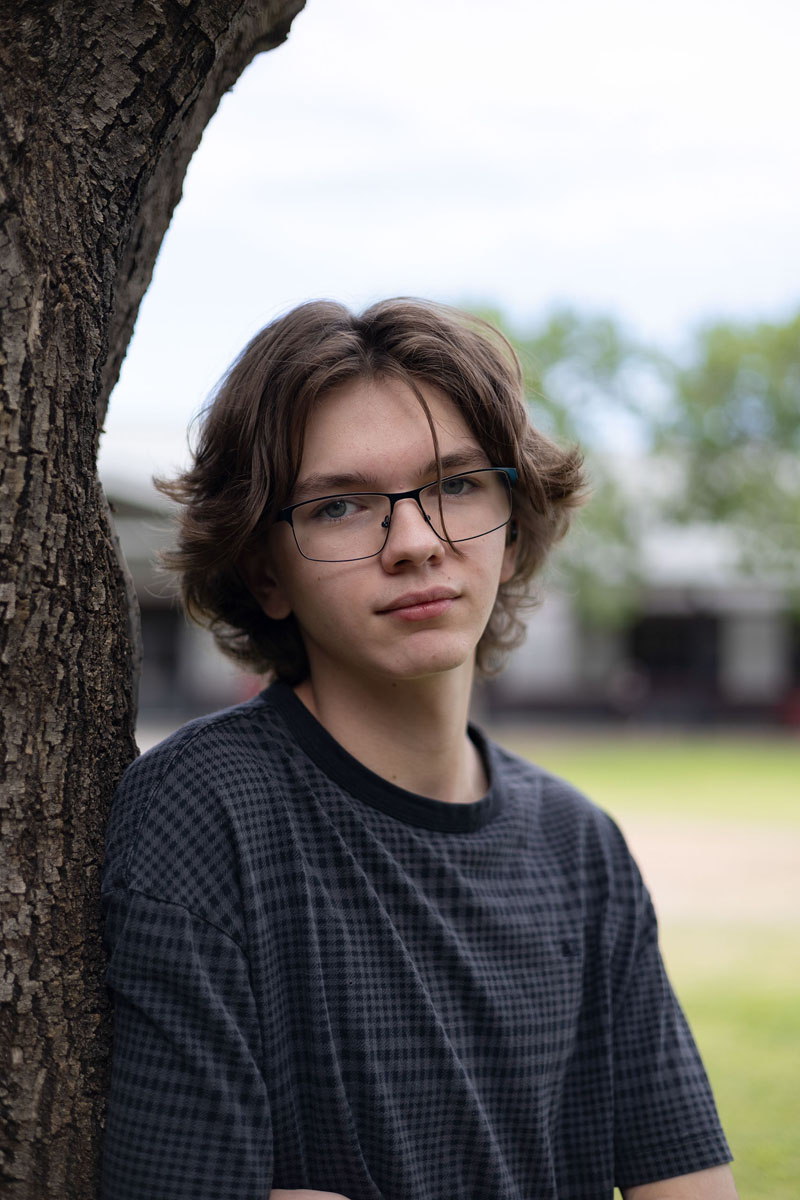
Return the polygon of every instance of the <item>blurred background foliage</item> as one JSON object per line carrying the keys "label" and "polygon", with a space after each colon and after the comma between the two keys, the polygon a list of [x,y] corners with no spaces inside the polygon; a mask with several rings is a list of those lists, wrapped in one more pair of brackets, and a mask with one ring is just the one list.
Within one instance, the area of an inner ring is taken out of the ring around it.
{"label": "blurred background foliage", "polygon": [[571,594],[582,618],[599,627],[622,626],[636,609],[641,588],[645,539],[663,527],[707,527],[709,538],[721,539],[740,573],[764,577],[789,591],[793,606],[800,608],[800,313],[783,324],[714,322],[697,330],[685,351],[671,355],[634,337],[615,319],[565,309],[553,312],[539,325],[521,331],[497,310],[481,309],[479,314],[501,328],[520,355],[534,423],[561,443],[578,442],[584,451],[592,494],[572,533],[554,558],[560,584]]}
{"label": "blurred background foliage", "polygon": [[743,568],[797,577],[800,555],[800,314],[784,325],[764,324],[746,325],[716,324],[699,331],[692,361],[675,369],[672,376],[674,403],[664,423],[655,430],[657,447],[678,456],[685,469],[683,493],[676,497],[670,515],[682,521],[708,520],[724,524],[734,534]]}

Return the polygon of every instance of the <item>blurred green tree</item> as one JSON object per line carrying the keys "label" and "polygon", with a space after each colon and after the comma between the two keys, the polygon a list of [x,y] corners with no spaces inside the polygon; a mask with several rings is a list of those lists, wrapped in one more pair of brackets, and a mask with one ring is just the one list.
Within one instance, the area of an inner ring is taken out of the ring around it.
{"label": "blurred green tree", "polygon": [[783,324],[712,324],[698,332],[690,362],[673,370],[671,412],[655,432],[655,446],[676,458],[682,466],[683,484],[667,511],[670,518],[684,522],[702,521],[723,525],[733,536],[743,570],[766,575],[796,590],[800,587],[800,314]]}
{"label": "blurred green tree", "polygon": [[578,442],[584,452],[590,489],[589,503],[579,512],[570,535],[554,554],[550,570],[560,589],[570,594],[579,613],[591,624],[607,627],[623,626],[638,606],[642,583],[642,539],[653,514],[644,499],[633,505],[629,497],[636,489],[629,471],[641,472],[642,456],[653,452],[655,415],[666,405],[663,380],[666,366],[658,352],[629,336],[615,319],[563,309],[551,313],[539,327],[520,332],[498,311],[481,310],[481,315],[499,327],[513,344],[521,360],[532,419],[537,426],[560,443]]}
{"label": "blurred green tree", "polygon": [[560,442],[578,441],[585,453],[591,494],[572,532],[553,559],[559,586],[571,594],[580,614],[594,625],[623,625],[638,607],[644,578],[644,541],[658,526],[706,524],[724,530],[742,571],[759,573],[800,594],[800,314],[784,324],[710,324],[694,334],[683,362],[630,335],[614,318],[561,310],[551,313],[540,325],[522,332],[497,310],[482,309],[480,314],[502,329],[520,355],[533,422]]}

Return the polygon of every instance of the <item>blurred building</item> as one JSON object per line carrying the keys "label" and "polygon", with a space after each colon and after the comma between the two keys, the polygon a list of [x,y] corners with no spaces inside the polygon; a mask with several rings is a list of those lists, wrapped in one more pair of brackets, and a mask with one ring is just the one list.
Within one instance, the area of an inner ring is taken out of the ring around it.
{"label": "blurred building", "polygon": [[165,721],[170,724],[233,703],[254,692],[258,682],[247,677],[217,651],[211,635],[185,619],[179,604],[175,582],[157,564],[157,553],[172,541],[170,507],[148,483],[141,483],[106,470],[103,480],[117,533],[136,588],[140,609],[143,650],[143,662],[139,698],[140,715],[144,720]]}
{"label": "blurred building", "polygon": [[551,593],[529,622],[527,640],[511,659],[503,675],[491,688],[492,703],[502,709],[524,709],[593,717],[604,716],[660,721],[764,721],[800,725],[800,630],[780,597],[766,588],[745,585],[718,587],[697,578],[692,583],[649,586],[640,612],[620,629],[596,629],[581,623],[567,598]]}
{"label": "blurred building", "polygon": [[[739,576],[720,532],[707,529],[663,529],[654,531],[647,553],[646,585],[640,610],[623,629],[601,630],[582,623],[568,597],[551,591],[531,616],[527,641],[513,656],[504,674],[484,688],[484,702],[493,712],[536,711],[567,717],[612,718],[667,721],[728,721],[736,719],[800,725],[800,622],[790,611],[788,595],[778,587]],[[144,719],[183,718],[238,701],[258,689],[259,681],[240,672],[217,651],[210,635],[186,621],[177,604],[174,584],[155,567],[155,554],[170,538],[169,508],[150,485],[139,485],[108,469],[103,477],[118,532],[140,598],[144,655],[139,707]]]}

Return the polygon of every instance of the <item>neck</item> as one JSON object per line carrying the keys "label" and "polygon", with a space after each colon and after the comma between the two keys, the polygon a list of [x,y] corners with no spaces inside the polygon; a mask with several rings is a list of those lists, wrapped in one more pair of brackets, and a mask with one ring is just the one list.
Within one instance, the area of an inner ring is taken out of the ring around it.
{"label": "neck", "polygon": [[349,753],[381,777],[411,792],[450,802],[469,802],[479,799],[486,792],[487,782],[480,756],[466,732],[473,671],[471,662],[454,670],[421,679],[396,681],[352,679],[339,673],[330,681],[318,672],[296,688],[296,694],[322,725]]}

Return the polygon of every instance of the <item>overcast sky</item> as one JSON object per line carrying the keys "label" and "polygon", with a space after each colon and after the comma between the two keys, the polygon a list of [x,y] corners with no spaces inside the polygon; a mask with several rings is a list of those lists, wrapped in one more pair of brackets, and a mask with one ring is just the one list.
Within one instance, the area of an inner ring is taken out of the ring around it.
{"label": "overcast sky", "polygon": [[102,461],[141,473],[175,465],[185,425],[222,372],[252,334],[276,314],[309,297],[330,296],[358,307],[384,295],[415,294],[455,303],[491,302],[524,327],[559,303],[616,315],[636,331],[674,348],[699,321],[714,317],[782,319],[800,307],[800,149],[798,145],[800,8],[795,0],[673,0],[667,7],[636,0],[493,0],[308,0],[284,46],[257,58],[219,108],[193,161],[110,406]]}

